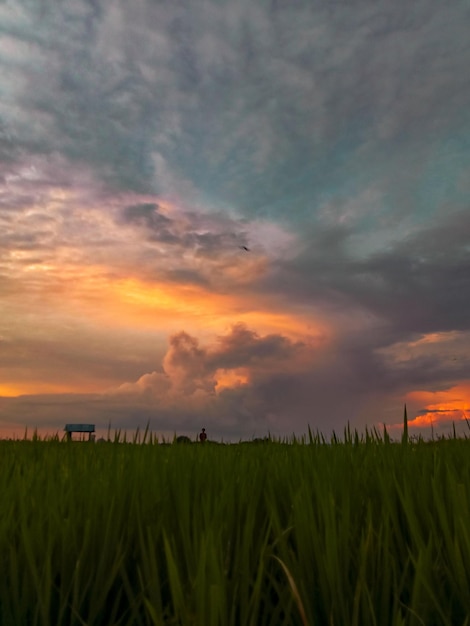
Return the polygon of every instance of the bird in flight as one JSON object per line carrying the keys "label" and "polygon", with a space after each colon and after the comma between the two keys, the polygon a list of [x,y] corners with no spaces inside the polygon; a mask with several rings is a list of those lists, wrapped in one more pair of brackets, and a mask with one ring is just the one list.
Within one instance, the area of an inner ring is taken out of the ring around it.
{"label": "bird in flight", "polygon": [[239,246],[239,248],[244,250],[248,252],[251,250],[248,247],[244,246]]}

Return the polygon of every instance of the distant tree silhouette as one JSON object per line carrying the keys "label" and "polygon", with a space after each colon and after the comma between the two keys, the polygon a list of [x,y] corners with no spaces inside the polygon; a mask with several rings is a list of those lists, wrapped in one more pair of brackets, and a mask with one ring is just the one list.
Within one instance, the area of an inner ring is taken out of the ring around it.
{"label": "distant tree silhouette", "polygon": [[186,436],[182,435],[176,437],[175,442],[178,443],[192,443],[190,438]]}

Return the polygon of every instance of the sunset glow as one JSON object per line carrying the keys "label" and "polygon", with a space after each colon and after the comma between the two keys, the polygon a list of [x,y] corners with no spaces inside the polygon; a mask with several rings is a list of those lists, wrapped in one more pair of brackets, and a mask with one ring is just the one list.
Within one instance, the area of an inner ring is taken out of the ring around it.
{"label": "sunset glow", "polygon": [[470,418],[470,384],[459,385],[443,392],[412,392],[407,395],[407,400],[414,404],[419,404],[424,407],[417,416],[408,423],[411,428],[416,428],[434,426],[441,424],[467,420]]}
{"label": "sunset glow", "polygon": [[449,5],[431,0],[402,19],[404,8],[392,2],[388,7],[366,0],[353,10],[316,3],[242,2],[235,7],[214,1],[105,3],[98,11],[92,2],[74,0],[57,4],[0,2],[3,45],[0,65],[0,431],[27,426],[46,433],[72,419],[131,431],[148,423],[154,431],[190,434],[204,422],[214,438],[234,439],[256,435],[305,433],[308,427],[325,431],[387,423],[399,431],[405,402],[413,432],[448,431],[454,420],[463,428],[469,410],[470,380],[468,153],[468,19],[462,3]]}
{"label": "sunset glow", "polygon": [[249,383],[249,377],[247,374],[240,371],[226,370],[218,370],[215,374],[217,383],[216,386],[216,391],[218,392],[222,389],[235,387]]}

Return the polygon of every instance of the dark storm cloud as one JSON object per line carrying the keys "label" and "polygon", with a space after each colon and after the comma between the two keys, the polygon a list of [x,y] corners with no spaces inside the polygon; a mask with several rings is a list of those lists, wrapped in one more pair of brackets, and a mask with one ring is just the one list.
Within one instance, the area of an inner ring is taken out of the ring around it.
{"label": "dark storm cloud", "polygon": [[470,252],[466,232],[470,232],[470,214],[468,211],[457,216],[453,216],[397,245],[394,250],[377,256],[358,269],[373,282],[377,278],[381,284],[368,292],[358,290],[356,297],[372,310],[384,317],[388,317],[400,330],[412,332],[432,332],[470,329],[470,319],[467,313],[470,303]]}
{"label": "dark storm cloud", "polygon": [[170,350],[165,360],[165,365],[170,368],[177,367],[187,369],[191,363],[197,364],[197,370],[213,374],[218,368],[231,369],[239,367],[249,367],[256,363],[260,364],[266,361],[287,359],[304,346],[301,342],[294,342],[280,335],[273,334],[262,337],[242,323],[238,323],[233,326],[229,334],[219,337],[216,346],[209,350],[200,348],[198,340],[185,333],[174,335],[170,340]]}
{"label": "dark storm cloud", "polygon": [[[385,394],[400,393],[406,388],[405,375],[397,377],[393,365],[383,355],[375,353],[373,340],[359,342],[359,338],[335,344],[324,345],[316,339],[305,342],[295,342],[279,334],[262,336],[243,325],[235,325],[229,334],[218,337],[216,341],[208,346],[201,345],[197,338],[187,333],[180,333],[173,336],[163,362],[163,371],[143,375],[136,384],[123,385],[119,390],[126,402],[138,404],[139,398],[157,406],[155,417],[157,424],[161,416],[173,416],[178,424],[186,405],[193,416],[203,420],[223,436],[249,432],[254,429],[258,432],[284,432],[305,431],[308,424],[326,431],[358,418],[371,398],[376,398],[377,408]],[[218,390],[217,381],[221,373],[226,374],[242,375],[241,381]]]}
{"label": "dark storm cloud", "polygon": [[272,334],[261,337],[254,331],[240,323],[233,326],[230,334],[219,337],[217,348],[210,356],[209,362],[212,367],[221,368],[234,368],[244,366],[248,367],[255,363],[261,362],[265,359],[270,360],[281,360],[290,358],[298,350],[305,346],[300,342],[293,342],[282,335]]}
{"label": "dark storm cloud", "polygon": [[216,344],[208,348],[200,346],[198,339],[184,332],[173,335],[170,339],[168,351],[163,361],[163,367],[165,372],[170,378],[175,386],[185,394],[192,393],[197,389],[203,389],[208,392],[213,392],[216,384],[216,373],[219,369],[228,370],[236,370],[240,368],[253,368],[260,372],[264,372],[274,364],[289,358],[294,358],[301,349],[306,348],[303,344],[294,342],[282,336],[273,334],[262,337],[257,333],[249,329],[243,324],[239,323],[233,326],[229,334],[219,337]]}
{"label": "dark storm cloud", "polygon": [[[295,259],[282,262],[266,281],[267,289],[275,291],[281,284],[286,297],[306,302],[315,302],[337,311],[360,308],[379,318],[399,335],[470,329],[470,318],[467,313],[470,303],[470,251],[467,234],[470,230],[470,211],[466,210],[436,217],[433,225],[424,227],[389,245],[383,251],[374,251],[365,258],[358,257],[358,253],[349,249],[350,240],[354,234],[352,227],[338,226],[311,231],[305,236],[301,251]],[[386,341],[392,337],[384,335]]]}

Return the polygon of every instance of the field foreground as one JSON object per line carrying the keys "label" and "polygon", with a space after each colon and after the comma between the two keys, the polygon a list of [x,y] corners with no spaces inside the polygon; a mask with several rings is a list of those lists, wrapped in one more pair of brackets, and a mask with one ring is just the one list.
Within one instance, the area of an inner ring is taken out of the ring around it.
{"label": "field foreground", "polygon": [[303,445],[275,443],[226,445],[172,445],[38,441],[0,441],[0,550],[3,574],[0,578],[0,626],[95,626],[130,625],[265,626],[470,625],[470,441],[455,439],[436,443],[394,444],[377,441]]}

